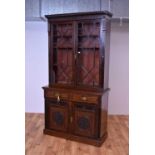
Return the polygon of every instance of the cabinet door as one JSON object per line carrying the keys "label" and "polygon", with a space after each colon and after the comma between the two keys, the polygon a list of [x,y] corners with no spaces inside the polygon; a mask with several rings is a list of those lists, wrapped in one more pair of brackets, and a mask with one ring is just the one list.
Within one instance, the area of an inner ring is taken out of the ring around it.
{"label": "cabinet door", "polygon": [[51,64],[53,65],[51,70],[51,66],[50,68],[50,75],[52,75],[50,78],[50,83],[62,85],[73,85],[74,82],[73,77],[73,73],[74,63],[73,59],[74,45],[74,27],[73,22],[60,22],[56,23],[53,23],[52,26],[52,38],[50,44],[52,45],[51,48],[53,48],[49,51],[53,54],[51,55],[50,56],[50,66]]}
{"label": "cabinet door", "polygon": [[77,56],[77,85],[82,86],[100,87],[101,80],[100,75],[100,62],[101,64],[100,57],[100,33],[101,25],[99,20],[83,20],[85,21],[80,21],[77,23],[78,31],[77,54],[76,52]]}
{"label": "cabinet door", "polygon": [[98,132],[97,131],[97,119],[96,119],[97,117],[96,108],[95,106],[84,103],[75,103],[74,110],[74,116],[73,120],[74,124],[74,134],[82,136],[91,137],[97,137]]}
{"label": "cabinet door", "polygon": [[55,100],[46,100],[45,107],[45,124],[46,128],[51,129],[62,131],[66,132],[68,128],[68,109],[67,102],[63,101],[59,101],[59,102]]}

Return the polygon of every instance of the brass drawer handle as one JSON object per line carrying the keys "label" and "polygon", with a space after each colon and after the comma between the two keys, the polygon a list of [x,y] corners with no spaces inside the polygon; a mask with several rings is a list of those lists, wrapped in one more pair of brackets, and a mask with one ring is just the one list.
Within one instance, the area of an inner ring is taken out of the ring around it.
{"label": "brass drawer handle", "polygon": [[87,99],[87,97],[83,96],[81,99],[84,101],[88,100]]}

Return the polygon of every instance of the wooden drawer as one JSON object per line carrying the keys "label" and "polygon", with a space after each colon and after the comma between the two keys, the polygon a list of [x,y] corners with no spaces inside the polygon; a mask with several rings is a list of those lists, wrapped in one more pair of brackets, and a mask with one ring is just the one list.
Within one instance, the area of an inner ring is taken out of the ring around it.
{"label": "wooden drawer", "polygon": [[73,94],[72,98],[72,102],[73,101],[79,102],[77,101],[82,102],[95,103],[97,104],[98,102],[98,96],[85,95],[79,94]]}
{"label": "wooden drawer", "polygon": [[61,101],[61,99],[65,99],[68,100],[69,95],[66,93],[64,93],[56,91],[46,91],[45,93],[45,97],[54,98],[58,99],[58,97]]}

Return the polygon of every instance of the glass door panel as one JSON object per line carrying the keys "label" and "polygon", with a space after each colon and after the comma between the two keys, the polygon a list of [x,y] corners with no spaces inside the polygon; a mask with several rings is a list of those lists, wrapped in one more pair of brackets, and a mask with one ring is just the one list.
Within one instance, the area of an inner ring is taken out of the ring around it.
{"label": "glass door panel", "polygon": [[53,65],[54,83],[59,84],[72,84],[73,82],[73,53],[74,43],[73,39],[74,39],[73,35],[74,31],[73,24],[71,23],[58,23],[53,25]]}
{"label": "glass door panel", "polygon": [[78,72],[77,81],[77,85],[82,85],[94,87],[98,87],[100,82],[99,81],[99,72],[100,50],[100,22],[98,21],[83,21],[78,23],[78,42],[77,61]]}

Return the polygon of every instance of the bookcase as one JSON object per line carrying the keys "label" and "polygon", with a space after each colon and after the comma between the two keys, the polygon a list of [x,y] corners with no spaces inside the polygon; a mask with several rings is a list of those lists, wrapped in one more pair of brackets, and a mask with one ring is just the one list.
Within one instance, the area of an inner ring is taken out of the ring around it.
{"label": "bookcase", "polygon": [[50,135],[61,137],[68,139],[99,146],[103,143],[107,136],[107,126],[108,104],[108,94],[109,90],[108,83],[109,75],[110,29],[110,23],[112,15],[109,11],[100,11],[98,12],[94,12],[76,13],[68,14],[46,15],[48,22],[48,39],[49,53],[48,57],[49,71],[49,85],[43,87],[44,91],[45,105],[45,124],[44,133]]}

